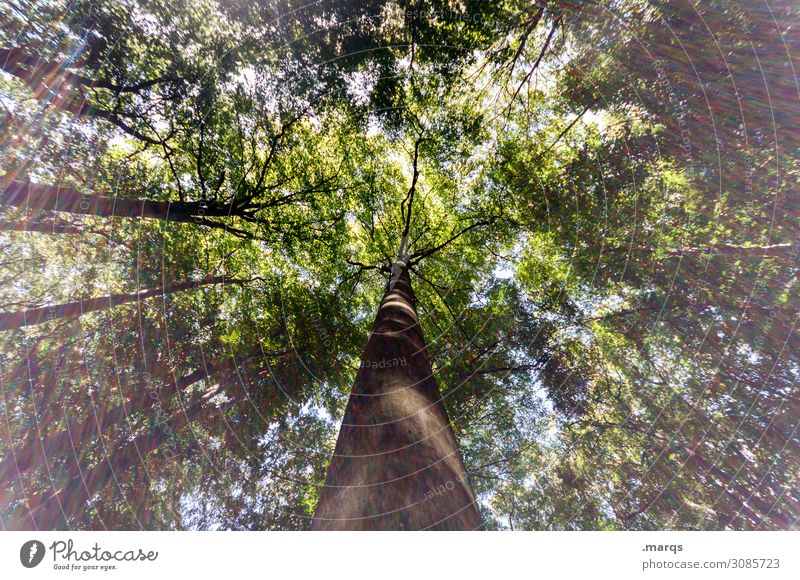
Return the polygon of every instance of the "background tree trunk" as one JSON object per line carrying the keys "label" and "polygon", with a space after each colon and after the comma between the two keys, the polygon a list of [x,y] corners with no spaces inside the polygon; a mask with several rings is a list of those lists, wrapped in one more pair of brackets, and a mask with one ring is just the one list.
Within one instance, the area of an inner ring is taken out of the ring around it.
{"label": "background tree trunk", "polygon": [[7,184],[0,195],[0,206],[10,206],[26,209],[33,212],[54,211],[80,215],[88,215],[104,217],[148,218],[187,223],[210,225],[205,218],[230,216],[233,209],[230,204],[217,204],[213,202],[169,202],[106,196],[79,192],[72,189],[39,184],[18,180],[14,180]]}
{"label": "background tree trunk", "polygon": [[[701,247],[687,247],[666,250],[667,255],[677,257],[686,257],[693,256],[708,257],[717,255],[737,257],[755,257],[789,259],[797,255],[800,250],[800,246],[790,243],[776,243],[767,245],[751,245],[747,246],[732,244],[713,244]],[[651,255],[657,252],[657,247],[630,247],[622,246],[607,249],[606,254],[630,254]]]}
{"label": "background tree trunk", "polygon": [[35,308],[14,312],[0,313],[0,331],[13,329],[47,322],[51,320],[72,316],[77,316],[91,312],[145,299],[156,295],[169,294],[206,285],[225,283],[238,283],[242,281],[219,276],[215,276],[196,281],[184,282],[162,287],[141,290],[137,292],[114,294],[106,296]]}
{"label": "background tree trunk", "polygon": [[482,521],[438,387],[433,376],[415,306],[415,300],[407,268],[402,267],[398,280],[386,293],[381,303],[346,410],[334,454],[316,511],[312,530],[471,530],[481,528]]}

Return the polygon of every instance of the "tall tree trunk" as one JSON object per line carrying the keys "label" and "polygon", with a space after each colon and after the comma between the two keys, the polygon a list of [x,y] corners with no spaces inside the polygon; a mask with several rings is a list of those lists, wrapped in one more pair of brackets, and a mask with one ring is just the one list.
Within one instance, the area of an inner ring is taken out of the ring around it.
{"label": "tall tree trunk", "polygon": [[316,530],[471,530],[481,528],[482,521],[438,387],[433,376],[415,306],[415,298],[407,268],[400,262],[399,276],[383,297],[346,410],[333,457],[311,527]]}
{"label": "tall tree trunk", "polygon": [[235,215],[232,204],[222,204],[211,202],[171,202],[124,198],[82,193],[69,188],[45,185],[19,180],[14,180],[5,185],[0,196],[0,206],[12,206],[35,212],[46,211],[54,211],[80,215],[90,215],[104,217],[148,218],[187,223],[225,227],[224,224],[216,224],[205,219],[211,217],[226,217]]}
{"label": "tall tree trunk", "polygon": [[35,308],[14,312],[0,313],[0,331],[13,329],[42,323],[61,318],[80,315],[128,303],[135,302],[157,295],[168,294],[212,284],[241,283],[241,280],[227,278],[223,276],[215,276],[196,281],[189,281],[161,287],[141,290],[137,292],[114,294],[106,296]]}

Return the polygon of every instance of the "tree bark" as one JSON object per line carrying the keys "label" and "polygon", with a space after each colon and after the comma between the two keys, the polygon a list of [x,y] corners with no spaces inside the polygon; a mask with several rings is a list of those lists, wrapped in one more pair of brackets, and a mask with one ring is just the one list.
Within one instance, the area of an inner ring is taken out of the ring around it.
{"label": "tree bark", "polygon": [[137,292],[114,294],[106,296],[35,308],[14,312],[0,313],[0,331],[14,329],[38,324],[61,318],[80,315],[128,303],[135,302],[157,295],[168,294],[212,284],[239,283],[243,281],[219,276],[215,276],[196,281],[184,282],[162,287],[141,290]]}
{"label": "tree bark", "polygon": [[399,276],[383,297],[346,410],[333,457],[315,514],[312,530],[471,530],[481,528],[482,522],[450,422],[431,368],[417,314],[408,269],[400,262]]}
{"label": "tree bark", "polygon": [[205,218],[235,216],[233,205],[197,201],[171,202],[124,198],[81,193],[72,189],[32,183],[27,181],[15,180],[5,185],[0,196],[0,206],[11,206],[21,208],[35,212],[50,211],[62,212],[79,215],[90,215],[104,217],[148,218],[187,223],[224,227],[224,225],[208,222]]}

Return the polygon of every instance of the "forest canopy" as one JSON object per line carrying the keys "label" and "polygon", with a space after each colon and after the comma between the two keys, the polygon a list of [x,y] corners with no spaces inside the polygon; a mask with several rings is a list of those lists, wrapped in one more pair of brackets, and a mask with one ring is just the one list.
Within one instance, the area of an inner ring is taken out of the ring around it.
{"label": "forest canopy", "polygon": [[[0,5],[0,519],[2,529],[196,529],[303,530],[344,521],[413,529],[436,526],[500,530],[796,529],[800,511],[800,334],[800,186],[800,90],[793,58],[800,53],[800,5],[790,0],[393,1],[101,0],[5,0]],[[447,517],[423,525],[423,511]]]}

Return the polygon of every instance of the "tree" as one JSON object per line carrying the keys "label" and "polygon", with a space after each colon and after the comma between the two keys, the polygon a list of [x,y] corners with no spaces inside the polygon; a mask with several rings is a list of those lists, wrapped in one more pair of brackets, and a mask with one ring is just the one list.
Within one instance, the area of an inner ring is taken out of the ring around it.
{"label": "tree", "polygon": [[184,282],[163,287],[146,289],[131,293],[115,294],[103,297],[84,299],[67,303],[38,307],[16,312],[0,313],[0,330],[7,330],[51,321],[55,319],[79,315],[132,302],[137,302],[153,296],[164,295],[213,284],[241,284],[243,280],[227,279],[223,276],[217,276],[195,281]]}
{"label": "tree", "polygon": [[789,56],[800,12],[789,2],[772,2],[769,10],[734,2],[482,2],[198,2],[79,0],[69,4],[39,0],[0,15],[0,175],[0,298],[6,327],[0,332],[0,521],[4,527],[78,529],[788,529],[797,522],[798,240],[796,134],[783,130],[797,104]]}
{"label": "tree", "polygon": [[393,277],[379,306],[374,328],[365,349],[361,364],[345,414],[334,454],[315,514],[314,529],[387,530],[415,530],[430,529],[473,530],[481,527],[481,519],[440,392],[434,379],[415,306],[415,301],[407,264],[400,255],[394,265]]}

